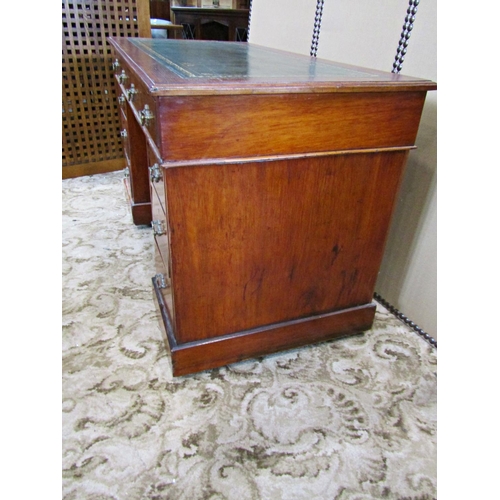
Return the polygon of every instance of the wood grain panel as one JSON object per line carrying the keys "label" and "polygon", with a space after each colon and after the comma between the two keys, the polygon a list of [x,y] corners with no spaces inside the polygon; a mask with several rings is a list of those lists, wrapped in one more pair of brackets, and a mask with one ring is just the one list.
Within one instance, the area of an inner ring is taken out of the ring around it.
{"label": "wood grain panel", "polygon": [[[309,94],[257,95],[174,97],[163,97],[160,101],[161,143],[161,154],[164,161],[214,158],[256,156],[354,149],[406,146],[414,145],[426,92],[397,92],[393,93],[341,94]],[[196,129],[192,126],[196,120]]]}
{"label": "wood grain panel", "polygon": [[172,279],[176,301],[175,337],[181,343],[228,334],[261,326],[370,303],[383,250],[392,210],[407,151],[372,154],[353,154],[262,162],[253,162],[165,169],[169,222],[171,230],[172,260]]}

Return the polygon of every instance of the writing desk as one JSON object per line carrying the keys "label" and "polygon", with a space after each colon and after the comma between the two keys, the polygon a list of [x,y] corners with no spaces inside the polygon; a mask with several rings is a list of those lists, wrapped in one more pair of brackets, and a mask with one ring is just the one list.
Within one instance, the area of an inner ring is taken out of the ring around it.
{"label": "writing desk", "polygon": [[110,38],[116,56],[115,67],[124,126],[129,167],[128,190],[136,224],[152,221],[157,275],[152,280],[160,320],[176,376],[216,367],[248,358],[370,329],[376,311],[372,296],[406,159],[414,144],[427,91],[437,88],[433,82],[334,63],[243,43]]}

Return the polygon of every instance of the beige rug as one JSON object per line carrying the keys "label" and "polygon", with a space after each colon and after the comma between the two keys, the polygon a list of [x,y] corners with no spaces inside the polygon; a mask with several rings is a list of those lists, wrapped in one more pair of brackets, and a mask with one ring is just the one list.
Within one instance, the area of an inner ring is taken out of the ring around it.
{"label": "beige rug", "polygon": [[155,315],[151,279],[154,274],[151,229],[133,226],[126,204],[121,172],[63,180],[63,437],[63,498],[67,500],[101,499],[238,500],[256,499],[299,500],[436,499],[436,349],[379,305],[373,329],[365,334],[273,355],[182,378],[172,378],[170,363]]}

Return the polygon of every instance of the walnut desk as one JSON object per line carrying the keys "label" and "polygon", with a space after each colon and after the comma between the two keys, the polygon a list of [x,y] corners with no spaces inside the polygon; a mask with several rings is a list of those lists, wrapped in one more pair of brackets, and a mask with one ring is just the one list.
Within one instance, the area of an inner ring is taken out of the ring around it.
{"label": "walnut desk", "polygon": [[391,218],[407,156],[414,145],[426,92],[437,88],[433,82],[339,64],[242,43],[124,38],[114,38],[115,68],[131,160],[132,204],[151,203],[156,272],[152,280],[160,318],[176,376],[216,367],[248,358],[370,329],[376,308],[372,298]]}

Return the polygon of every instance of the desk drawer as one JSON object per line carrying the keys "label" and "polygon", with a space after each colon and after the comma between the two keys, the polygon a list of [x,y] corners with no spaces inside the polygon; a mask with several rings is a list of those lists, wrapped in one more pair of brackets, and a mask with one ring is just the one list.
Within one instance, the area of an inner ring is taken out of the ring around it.
{"label": "desk drawer", "polygon": [[123,148],[124,154],[126,161],[126,166],[130,169],[131,162],[130,159],[131,156],[130,151],[130,144],[129,131],[128,124],[126,116],[126,110],[121,108],[119,113],[120,121],[120,134],[122,141]]}
{"label": "desk drawer", "polygon": [[[155,189],[152,189],[151,196],[152,200],[152,226],[154,237],[156,250],[159,254],[159,258],[155,255],[156,272],[164,274],[170,281],[171,272],[170,271],[170,232],[165,212],[164,212],[156,191]],[[163,270],[161,270],[161,266],[158,265],[163,264]]]}
{"label": "desk drawer", "polygon": [[[152,209],[152,225],[155,242],[155,262],[157,266],[157,272],[165,275],[166,278],[170,279],[170,229],[168,225],[168,220],[166,207],[165,192],[163,176],[163,169],[161,165],[161,161],[149,143],[147,149],[149,172]],[[163,265],[163,272],[160,268],[159,263]]]}
{"label": "desk drawer", "polygon": [[147,89],[131,70],[118,58],[119,66],[114,65],[115,76],[119,89],[118,94],[122,94],[129,103],[132,110],[137,120],[141,125],[144,131],[147,132],[155,144],[159,144],[158,137],[159,124],[157,118],[157,113],[156,100],[149,94]]}
{"label": "desk drawer", "polygon": [[164,215],[166,214],[166,209],[165,192],[163,178],[163,169],[161,166],[162,162],[151,146],[150,144],[147,145],[148,165],[148,172],[150,184],[151,196],[151,200],[155,195]]}
{"label": "desk drawer", "polygon": [[151,197],[156,196],[160,208],[165,218],[167,212],[166,208],[165,189],[164,184],[161,180],[161,182],[151,182]]}

